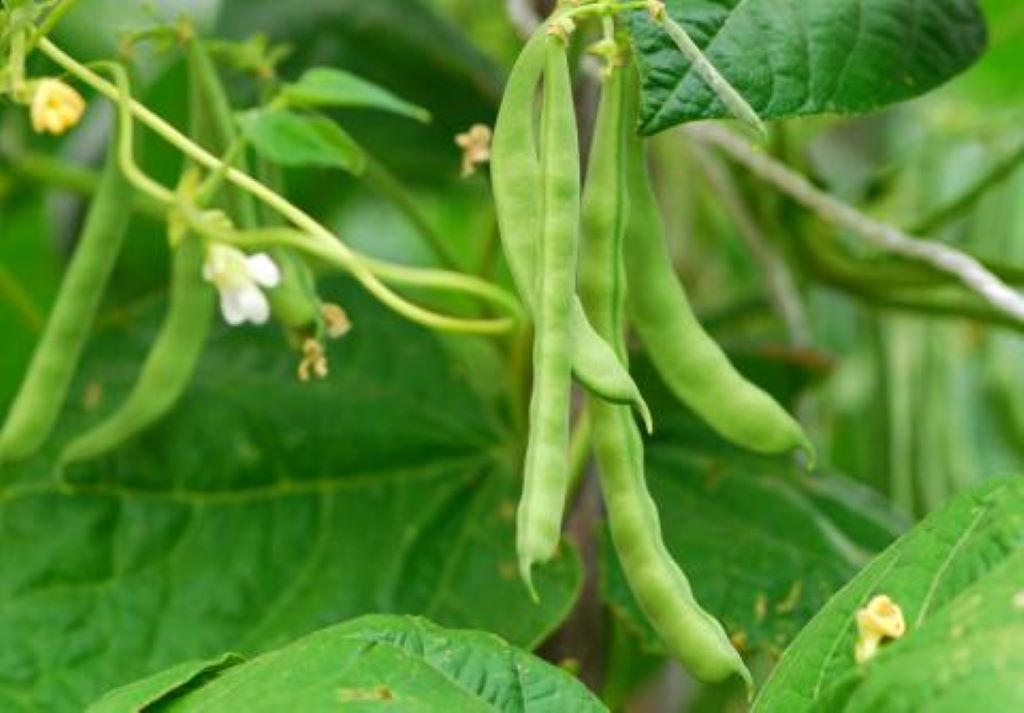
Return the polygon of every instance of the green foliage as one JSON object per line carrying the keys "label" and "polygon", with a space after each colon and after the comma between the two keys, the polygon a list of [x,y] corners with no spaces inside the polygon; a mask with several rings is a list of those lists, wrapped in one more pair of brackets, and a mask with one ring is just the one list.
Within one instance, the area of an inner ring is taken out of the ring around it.
{"label": "green foliage", "polygon": [[[986,32],[983,18],[975,0],[933,0],[921,3],[887,0],[865,3],[858,0],[822,0],[796,3],[785,0],[667,0],[668,13],[684,26],[714,65],[764,119],[820,114],[858,114],[917,96],[941,84],[971,65],[985,49]],[[683,58],[662,30],[643,12],[634,12],[630,22],[643,81],[642,132],[649,135],[683,122],[730,116],[724,107]]]}
{"label": "green foliage", "polygon": [[510,435],[500,421],[500,404],[475,393],[466,373],[491,363],[479,355],[470,363],[428,333],[400,322],[352,287],[333,294],[348,307],[356,328],[330,355],[336,370],[330,381],[307,387],[296,382],[293,359],[268,330],[220,332],[207,349],[190,392],[164,424],[96,463],[68,469],[66,486],[49,480],[53,459],[62,441],[116,405],[136,374],[133,358],[146,344],[150,321],[136,322],[95,342],[71,401],[90,405],[67,415],[52,451],[3,476],[24,483],[6,490],[0,508],[0,627],[5,633],[0,659],[0,710],[76,710],[111,687],[186,660],[213,656],[227,650],[250,656],[323,626],[370,612],[415,613],[447,625],[485,629],[527,648],[537,644],[565,615],[579,588],[578,563],[568,547],[551,567],[537,571],[542,604],[532,604],[516,574],[513,527],[517,486]]}
{"label": "green foliage", "polygon": [[366,155],[350,135],[334,122],[323,116],[297,113],[292,111],[276,109],[261,109],[249,111],[240,117],[241,127],[244,135],[258,152],[268,160],[283,166],[298,167],[318,166],[336,168],[358,175],[366,169]]}
{"label": "green foliage", "polygon": [[[878,557],[826,605],[787,651],[758,700],[757,711],[847,710],[852,711],[890,710],[908,705],[938,711],[1011,709],[1024,703],[1024,693],[1018,673],[1022,662],[1021,638],[1024,633],[1024,610],[1020,574],[1024,561],[1024,481],[1017,478],[997,480],[964,494],[939,513],[934,514]],[[857,635],[854,612],[875,595],[886,594],[902,609],[907,623],[907,635],[885,647],[864,665],[855,664],[853,653]]]}
{"label": "green foliage", "polygon": [[[220,663],[212,677],[208,666],[200,665],[206,681],[183,680],[174,687],[167,687],[164,674],[110,694],[90,709],[90,713],[125,713],[136,710],[136,691],[159,687],[165,689],[159,701],[149,699],[163,710],[185,713],[203,710],[277,711],[292,707],[309,713],[379,707],[428,711],[503,711],[529,713],[597,712],[606,710],[584,686],[565,672],[505,643],[495,636],[478,632],[445,630],[425,620],[390,616],[371,616],[322,630],[281,649],[227,669]],[[192,671],[176,669],[176,679]]]}
{"label": "green foliage", "polygon": [[351,73],[327,67],[307,70],[298,81],[285,87],[283,91],[283,98],[293,105],[321,107],[356,107],[377,109],[408,117],[421,122],[428,122],[431,118],[429,112],[406,101],[386,90]]}

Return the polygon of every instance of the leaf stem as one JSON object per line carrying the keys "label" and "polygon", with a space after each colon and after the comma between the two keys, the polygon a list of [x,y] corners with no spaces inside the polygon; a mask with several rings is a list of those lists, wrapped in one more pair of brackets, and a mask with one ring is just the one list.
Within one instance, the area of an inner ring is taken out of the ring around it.
{"label": "leaf stem", "polygon": [[666,11],[656,19],[689,62],[693,71],[707,84],[731,114],[754,130],[762,140],[767,136],[766,128],[757,113],[746,100],[725,78],[704,54],[681,25],[671,18]]}

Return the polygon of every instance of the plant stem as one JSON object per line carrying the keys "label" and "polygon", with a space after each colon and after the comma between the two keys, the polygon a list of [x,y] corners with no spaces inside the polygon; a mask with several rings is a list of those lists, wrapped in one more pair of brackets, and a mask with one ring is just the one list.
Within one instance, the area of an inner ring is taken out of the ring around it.
{"label": "plant stem", "polygon": [[878,221],[839,201],[813,186],[806,178],[765,154],[756,152],[742,138],[727,130],[714,126],[703,126],[690,128],[692,134],[714,145],[757,175],[827,221],[844,227],[879,249],[924,263],[935,269],[953,276],[994,307],[1020,322],[1024,322],[1024,296],[1005,283],[973,257],[943,244],[915,238],[892,226]]}
{"label": "plant stem", "polygon": [[763,140],[767,135],[766,128],[757,113],[737,90],[726,80],[695,43],[683,27],[672,19],[666,11],[659,21],[666,32],[691,64],[691,68],[711,89],[731,114],[754,130]]}

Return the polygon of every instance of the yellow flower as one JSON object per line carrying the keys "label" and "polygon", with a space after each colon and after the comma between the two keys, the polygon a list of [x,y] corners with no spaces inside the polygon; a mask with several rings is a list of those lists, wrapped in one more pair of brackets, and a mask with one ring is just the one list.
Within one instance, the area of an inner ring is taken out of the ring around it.
{"label": "yellow flower", "polygon": [[871,599],[867,606],[857,611],[856,620],[859,632],[859,637],[855,650],[855,658],[858,663],[863,663],[874,656],[883,640],[900,638],[906,633],[906,625],[901,608],[886,595],[878,595]]}
{"label": "yellow flower", "polygon": [[55,135],[61,135],[78,123],[85,109],[85,102],[75,89],[58,79],[48,78],[39,81],[34,92],[31,105],[31,121],[33,129],[38,133],[46,132]]}

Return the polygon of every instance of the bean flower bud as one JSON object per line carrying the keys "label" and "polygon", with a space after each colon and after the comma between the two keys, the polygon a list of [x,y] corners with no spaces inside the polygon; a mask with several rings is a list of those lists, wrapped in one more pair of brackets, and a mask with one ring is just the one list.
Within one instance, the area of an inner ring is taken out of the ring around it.
{"label": "bean flower bud", "polygon": [[859,610],[856,615],[859,637],[855,650],[855,658],[858,663],[862,663],[873,657],[884,640],[901,638],[905,633],[906,625],[901,608],[885,595],[878,595],[871,599],[867,606]]}
{"label": "bean flower bud", "polygon": [[38,133],[49,133],[53,135],[61,135],[77,124],[80,120],[86,105],[85,101],[77,91],[59,79],[47,78],[39,81],[33,94],[30,110],[32,127]]}

